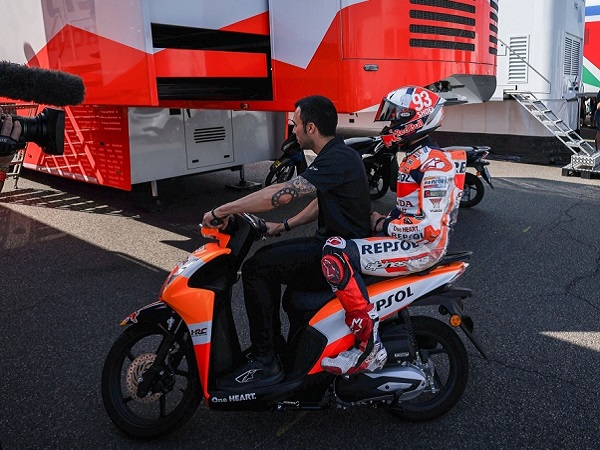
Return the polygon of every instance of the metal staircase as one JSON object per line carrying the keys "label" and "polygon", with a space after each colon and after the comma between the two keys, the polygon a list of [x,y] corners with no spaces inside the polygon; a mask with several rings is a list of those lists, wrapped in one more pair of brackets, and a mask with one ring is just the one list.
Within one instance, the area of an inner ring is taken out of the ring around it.
{"label": "metal staircase", "polygon": [[7,174],[7,178],[6,182],[10,178],[14,179],[14,189],[18,189],[18,182],[20,175],[24,159],[25,149],[17,151],[18,152],[14,156],[9,166],[11,170]]}
{"label": "metal staircase", "polygon": [[[25,148],[16,152],[10,164],[9,163],[10,170],[7,174],[7,178],[4,184],[8,183],[8,179],[11,178],[14,180],[14,189],[17,189],[26,150],[28,144],[26,144]],[[35,113],[38,107],[38,104],[26,104],[4,103],[0,103],[0,106],[5,114],[17,114],[23,117],[32,117]]]}
{"label": "metal staircase", "polygon": [[554,114],[542,101],[538,99],[530,92],[509,92],[511,96],[550,131],[566,146],[570,149],[573,154],[571,157],[571,163],[563,167],[562,174],[568,176],[578,173],[584,178],[591,178],[592,174],[600,174],[600,151],[598,151],[589,143]]}

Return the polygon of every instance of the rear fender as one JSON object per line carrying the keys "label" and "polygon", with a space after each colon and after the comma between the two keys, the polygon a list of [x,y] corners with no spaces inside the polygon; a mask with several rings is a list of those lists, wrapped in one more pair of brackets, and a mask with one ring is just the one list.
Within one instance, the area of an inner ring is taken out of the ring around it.
{"label": "rear fender", "polygon": [[489,185],[493,190],[494,187],[491,180],[491,176],[489,172],[485,166],[491,164],[487,161],[483,160],[482,165],[480,169],[477,169],[481,176]]}
{"label": "rear fender", "polygon": [[448,289],[445,289],[438,293],[434,292],[428,295],[422,297],[415,301],[410,305],[411,307],[418,306],[426,306],[439,305],[445,307],[450,314],[455,314],[462,315],[463,304],[462,303],[462,299],[468,298],[472,296],[472,289],[456,287],[452,287]]}
{"label": "rear fender", "polygon": [[464,306],[462,300],[471,297],[472,293],[471,289],[455,287],[446,287],[439,293],[434,292],[430,295],[421,298],[412,303],[409,307],[418,306],[426,306],[439,305],[441,314],[448,314],[451,316],[458,316],[461,318],[459,326],[468,338],[487,361],[488,358],[486,352],[473,334],[473,322],[471,318],[464,314]]}

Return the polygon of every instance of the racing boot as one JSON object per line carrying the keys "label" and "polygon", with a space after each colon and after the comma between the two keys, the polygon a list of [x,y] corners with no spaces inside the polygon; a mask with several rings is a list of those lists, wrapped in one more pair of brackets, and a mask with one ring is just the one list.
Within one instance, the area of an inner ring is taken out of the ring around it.
{"label": "racing boot", "polygon": [[372,310],[368,312],[369,317],[372,321],[372,330],[367,341],[359,341],[357,338],[354,346],[348,350],[341,353],[333,358],[326,357],[322,359],[321,365],[324,371],[338,375],[348,375],[368,371],[372,372],[383,367],[387,359],[387,352],[381,341],[378,330],[379,320],[377,313]]}

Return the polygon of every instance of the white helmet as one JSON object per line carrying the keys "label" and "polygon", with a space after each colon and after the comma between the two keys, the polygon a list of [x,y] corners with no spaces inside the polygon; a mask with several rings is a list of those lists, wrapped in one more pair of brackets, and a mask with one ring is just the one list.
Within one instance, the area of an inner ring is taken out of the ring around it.
{"label": "white helmet", "polygon": [[401,144],[414,141],[426,136],[441,126],[444,114],[443,107],[445,100],[430,90],[416,86],[406,86],[391,92],[383,98],[374,121],[391,121],[391,125],[382,131],[382,139],[388,148],[394,143]]}

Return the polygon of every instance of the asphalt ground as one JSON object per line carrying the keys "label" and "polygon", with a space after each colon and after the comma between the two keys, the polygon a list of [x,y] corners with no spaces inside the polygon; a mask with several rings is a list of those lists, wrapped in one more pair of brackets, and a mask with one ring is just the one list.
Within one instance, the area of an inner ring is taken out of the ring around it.
{"label": "asphalt ground", "polygon": [[[560,167],[491,161],[495,190],[487,188],[483,201],[473,209],[461,210],[449,249],[473,251],[472,263],[458,284],[475,291],[466,306],[475,323],[475,334],[491,358],[486,362],[468,342],[471,372],[466,392],[454,409],[438,420],[419,424],[400,422],[380,409],[367,408],[310,412],[213,413],[202,406],[182,430],[159,441],[141,442],[127,438],[112,424],[104,409],[100,394],[100,378],[104,357],[120,332],[119,321],[134,310],[155,300],[157,292],[171,268],[201,243],[197,226],[204,211],[247,192],[225,187],[239,182],[237,172],[217,172],[160,184],[165,204],[155,213],[139,207],[149,200],[143,193],[131,194],[26,171],[15,190],[10,180],[0,198],[0,438],[2,449],[198,449],[304,448],[487,449],[598,449],[600,342],[600,181],[561,176]],[[233,303],[243,345],[249,341],[239,286],[235,288]],[[247,181],[261,182],[267,173],[269,162],[246,166]],[[266,219],[281,220],[302,207],[302,203],[263,215]],[[392,207],[395,197],[390,193],[372,204],[374,209],[384,213]],[[289,232],[290,237],[313,233],[311,226]]]}

